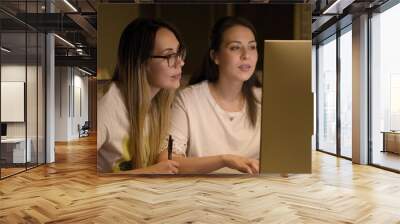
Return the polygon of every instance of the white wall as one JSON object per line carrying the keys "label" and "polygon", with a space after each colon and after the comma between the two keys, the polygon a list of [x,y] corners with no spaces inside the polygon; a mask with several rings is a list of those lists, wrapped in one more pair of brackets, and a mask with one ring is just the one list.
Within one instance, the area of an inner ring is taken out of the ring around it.
{"label": "white wall", "polygon": [[[28,65],[26,69],[25,65],[26,64],[20,65],[22,64],[5,64],[1,66],[1,81],[11,81],[26,82],[25,78],[26,74],[26,70],[28,75],[32,74],[36,74],[36,67]],[[7,122],[7,137],[25,137],[25,122]],[[27,102],[33,101],[29,97],[36,97],[36,88],[33,92],[28,91],[27,95],[28,97]],[[30,116],[34,114],[27,113],[29,122],[34,119]],[[1,108],[1,110],[7,110],[7,108]],[[28,127],[32,127],[31,123]]]}
{"label": "white wall", "polygon": [[24,122],[25,120],[24,116],[25,88],[25,82],[7,82],[1,81],[1,122]]}
{"label": "white wall", "polygon": [[[38,157],[40,163],[44,163],[44,152],[45,148],[44,135],[45,134],[44,127],[45,123],[44,118],[44,88],[42,66],[28,65],[26,68],[25,64],[11,63],[9,64],[3,64],[1,67],[2,81],[9,81],[13,82],[17,81],[26,83],[26,107],[25,105],[21,108],[23,113],[27,115],[26,121],[22,122],[7,122],[7,137],[12,138],[24,138],[25,134],[32,144],[29,146],[31,149],[32,161],[35,162]],[[4,113],[4,110],[13,110],[9,107],[1,108]],[[2,98],[8,96],[3,94]],[[12,113],[14,111],[7,111]]]}
{"label": "white wall", "polygon": [[68,141],[68,121],[69,114],[68,112],[69,106],[68,99],[69,101],[68,91],[68,87],[70,82],[68,74],[68,67],[56,67],[55,70],[55,141]]}
{"label": "white wall", "polygon": [[[22,65],[18,64],[3,64],[1,67],[1,81],[18,81],[25,82],[25,77],[26,73],[25,69],[25,64]],[[10,137],[25,137],[25,126],[24,122],[13,122],[11,123],[7,123],[7,136]],[[28,71],[32,69],[33,68],[28,66]],[[7,110],[7,108],[1,108],[1,110]]]}
{"label": "white wall", "polygon": [[[74,90],[75,97],[74,95],[75,104],[74,111],[75,109],[74,117],[72,125],[73,129],[72,130],[72,135],[74,136],[78,136],[78,130],[77,128],[78,124],[83,125],[85,121],[88,121],[88,77],[86,76],[80,76],[84,73],[82,73],[78,70],[74,70],[75,75],[74,76],[74,86],[75,92]],[[80,98],[77,98],[78,95],[77,90],[80,90]],[[76,101],[80,99],[80,103]],[[78,108],[77,105],[80,107],[82,108]],[[77,76],[77,71],[79,72]],[[81,111],[78,110],[80,109]]]}
{"label": "white wall", "polygon": [[[25,82],[25,64],[22,65],[16,64],[1,65],[1,76],[2,81],[21,81]],[[33,68],[29,66],[28,65],[28,70]]]}
{"label": "white wall", "polygon": [[[78,130],[78,124],[83,125],[88,119],[88,78],[81,72],[75,68],[69,67],[56,67],[56,75],[55,108],[55,121],[56,125],[55,138],[56,141],[67,141],[77,139],[79,135]],[[80,113],[79,106],[81,106],[81,111]]]}

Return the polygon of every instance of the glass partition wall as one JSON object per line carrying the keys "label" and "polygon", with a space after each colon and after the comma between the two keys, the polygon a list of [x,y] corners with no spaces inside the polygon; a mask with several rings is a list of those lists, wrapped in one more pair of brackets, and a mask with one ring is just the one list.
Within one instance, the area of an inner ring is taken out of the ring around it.
{"label": "glass partition wall", "polygon": [[[0,38],[1,54],[0,59],[1,103],[0,107],[1,129],[2,133],[0,149],[0,178],[2,179],[15,174],[45,163],[45,57],[45,34],[22,22],[12,15],[0,10]],[[34,13],[38,12],[40,1],[29,2],[21,1],[17,5],[26,12]]]}
{"label": "glass partition wall", "polygon": [[317,74],[317,150],[349,159],[352,159],[352,49],[352,42],[351,25],[349,25],[318,44],[316,52]]}

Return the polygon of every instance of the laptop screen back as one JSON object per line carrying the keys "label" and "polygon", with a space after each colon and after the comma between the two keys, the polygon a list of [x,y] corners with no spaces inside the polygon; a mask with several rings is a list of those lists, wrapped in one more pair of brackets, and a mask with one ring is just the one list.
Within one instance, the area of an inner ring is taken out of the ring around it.
{"label": "laptop screen back", "polygon": [[311,41],[305,40],[284,40],[270,41],[266,40],[264,50],[264,63],[263,84],[262,107],[261,141],[260,162],[260,173],[311,173],[311,144],[313,124],[313,106],[311,64],[311,58],[312,46]]}

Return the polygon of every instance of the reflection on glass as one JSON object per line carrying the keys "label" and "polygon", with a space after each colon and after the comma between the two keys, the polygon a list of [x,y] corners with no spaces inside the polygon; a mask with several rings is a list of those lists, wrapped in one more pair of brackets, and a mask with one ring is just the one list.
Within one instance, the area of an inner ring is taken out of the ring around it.
{"label": "reflection on glass", "polygon": [[27,35],[27,82],[27,109],[27,141],[29,145],[31,153],[30,154],[30,158],[28,158],[27,166],[28,168],[33,167],[37,165],[37,71],[38,73],[37,66],[37,32],[28,32]]}
{"label": "reflection on glass", "polygon": [[[27,141],[30,146],[31,150],[31,154],[29,159],[27,163],[27,167],[30,168],[37,166],[38,162],[38,96],[38,46],[39,42],[37,30],[32,30],[28,28],[27,33],[27,101]],[[25,11],[28,13],[37,13],[41,12],[41,6],[43,5],[38,2],[40,1],[28,1],[27,6]]]}
{"label": "reflection on glass", "polygon": [[38,120],[37,153],[38,153],[37,160],[38,164],[42,164],[45,163],[45,60],[46,56],[45,51],[45,35],[39,32],[38,39],[38,75],[37,79],[38,85],[37,87],[38,91]]}
{"label": "reflection on glass", "polygon": [[400,73],[396,73],[398,74],[391,74],[390,87],[390,130],[400,130]]}
{"label": "reflection on glass", "polygon": [[6,47],[9,51],[1,51],[1,81],[2,91],[1,95],[2,99],[1,110],[1,122],[7,125],[7,134],[1,141],[2,171],[1,169],[2,178],[25,170],[25,163],[30,156],[29,143],[26,142],[26,121],[24,117],[25,107],[24,103],[26,86],[26,36],[25,32],[5,33],[1,33],[1,44],[3,48]]}
{"label": "reflection on glass", "polygon": [[318,49],[318,118],[318,149],[332,153],[336,153],[336,42],[335,37],[332,37],[332,40],[327,42],[320,45]]}
{"label": "reflection on glass", "polygon": [[[45,55],[45,35],[36,30],[17,21],[0,12],[0,17],[8,21],[0,28],[1,36],[1,79],[2,89],[1,91],[2,103],[0,108],[2,116],[2,127],[4,126],[6,134],[2,134],[2,140],[0,158],[0,177],[3,178],[45,162],[45,102],[45,79],[44,75]],[[19,1],[18,3],[11,1],[1,1],[0,7],[3,7],[18,10],[21,14],[25,12],[30,13],[45,13],[45,0],[38,1]]]}
{"label": "reflection on glass", "polygon": [[340,77],[340,109],[341,131],[341,155],[347,157],[352,158],[352,35],[351,30],[341,35],[340,40]]}
{"label": "reflection on glass", "polygon": [[[399,154],[393,153],[384,146],[384,136],[382,132],[388,132],[400,130],[400,64],[398,60],[398,52],[400,52],[400,44],[398,41],[400,38],[400,30],[395,28],[400,20],[400,4],[399,4],[382,13],[374,15],[372,19],[372,81],[372,128],[372,163],[398,170],[400,170],[400,158]],[[391,144],[396,148],[400,148],[400,138],[392,137],[393,139],[386,142],[386,147]],[[393,136],[397,136],[395,133]]]}

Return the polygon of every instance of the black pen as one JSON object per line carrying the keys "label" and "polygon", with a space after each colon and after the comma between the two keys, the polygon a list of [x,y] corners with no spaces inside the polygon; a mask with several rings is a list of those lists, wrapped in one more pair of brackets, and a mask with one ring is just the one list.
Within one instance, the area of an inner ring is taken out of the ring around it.
{"label": "black pen", "polygon": [[168,160],[172,160],[172,154],[173,144],[173,140],[171,136],[172,135],[169,135],[168,144]]}

